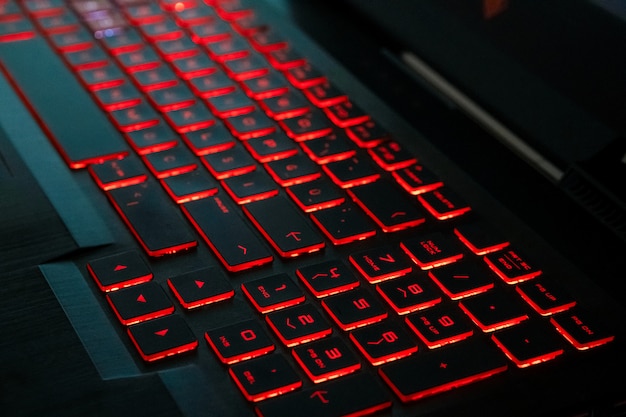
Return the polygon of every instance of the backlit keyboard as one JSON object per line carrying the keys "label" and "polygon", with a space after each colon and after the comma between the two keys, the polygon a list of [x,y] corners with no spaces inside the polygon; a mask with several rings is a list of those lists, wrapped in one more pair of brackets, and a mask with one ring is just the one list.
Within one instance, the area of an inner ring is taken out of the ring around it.
{"label": "backlit keyboard", "polygon": [[[565,288],[545,273],[543,265],[476,210],[465,196],[449,184],[345,92],[276,28],[265,23],[251,1],[223,0],[146,1],[138,0],[10,0],[0,2],[0,42],[30,59],[6,59],[4,69],[42,123],[69,168],[88,172],[140,246],[86,262],[83,268],[140,361],[162,363],[209,353],[260,417],[283,417],[296,408],[301,416],[362,416],[391,407],[393,402],[409,403],[520,368],[534,368],[563,357],[581,355],[613,340],[613,332],[604,329]],[[78,82],[48,80],[34,64],[38,55],[58,54],[60,71]],[[211,262],[171,274],[157,272],[166,262],[183,260],[208,247]],[[81,111],[96,115],[97,125],[81,121]],[[220,320],[205,319],[220,309]],[[72,97],[90,95],[88,104]]]}

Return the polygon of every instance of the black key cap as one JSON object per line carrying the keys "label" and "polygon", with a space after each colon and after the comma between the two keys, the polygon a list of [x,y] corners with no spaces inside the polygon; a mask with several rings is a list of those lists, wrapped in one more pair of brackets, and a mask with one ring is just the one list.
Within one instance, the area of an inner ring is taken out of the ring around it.
{"label": "black key cap", "polygon": [[234,205],[227,200],[224,195],[219,194],[183,204],[182,208],[192,223],[226,268],[232,272],[240,271],[272,262],[273,258],[271,254],[261,241],[235,209]]}
{"label": "black key cap", "polygon": [[204,268],[172,277],[167,280],[168,285],[182,306],[187,309],[191,309],[203,306],[228,299],[233,297],[235,292],[228,278],[221,269],[215,268]]}
{"label": "black key cap", "polygon": [[413,195],[416,195],[431,191],[440,187],[443,186],[443,182],[433,173],[421,164],[417,164],[392,172],[392,175],[397,182],[408,192]]}
{"label": "black key cap", "polygon": [[497,332],[492,335],[492,339],[496,344],[518,367],[523,368],[551,360],[564,353],[564,348],[565,342],[557,333],[555,329],[546,322],[537,320],[538,321],[528,321],[517,326]]}
{"label": "black key cap", "polygon": [[272,197],[279,193],[279,189],[277,185],[267,173],[263,169],[258,169],[249,173],[224,179],[222,183],[225,189],[237,204],[246,204],[250,202]]}
{"label": "black key cap", "polygon": [[87,266],[88,271],[102,291],[114,291],[124,287],[135,285],[150,281],[153,277],[153,274],[141,256],[136,251],[129,251],[97,259],[89,262]]}
{"label": "black key cap", "polygon": [[274,180],[282,186],[287,187],[297,184],[303,183],[317,179],[321,176],[321,171],[317,165],[304,154],[298,154],[285,158],[268,162],[265,167]]}
{"label": "black key cap", "polygon": [[176,355],[196,349],[198,345],[198,341],[187,325],[184,319],[177,315],[172,315],[141,323],[128,327],[128,334],[144,360],[150,362],[155,361],[170,356]]}
{"label": "black key cap", "polygon": [[494,287],[494,282],[495,276],[486,268],[481,265],[471,262],[458,262],[438,268],[430,270],[428,275],[450,299],[456,300],[484,292]]}
{"label": "black key cap", "polygon": [[509,243],[494,226],[484,221],[474,221],[455,227],[454,232],[457,236],[471,251],[477,255],[483,255],[500,250],[509,245]]}
{"label": "black key cap", "polygon": [[[44,124],[68,165],[73,168],[81,168],[91,163],[126,155],[128,151],[128,147],[118,131],[114,128],[95,102],[77,81],[74,76],[42,37],[35,37],[18,43],[0,42],[0,53],[3,65],[7,70],[11,78],[19,88]],[[80,114],[82,117],[75,117],[71,123],[67,122],[67,114]],[[46,62],[45,66],[32,64],[35,56],[41,62]],[[50,83],[47,74],[55,74],[55,83]],[[52,107],[49,103],[56,103]]]}
{"label": "black key cap", "polygon": [[205,333],[205,338],[222,363],[232,364],[269,353],[275,349],[274,345],[259,321],[253,319],[210,330]]}
{"label": "black key cap", "polygon": [[405,321],[408,325],[430,349],[434,349],[448,344],[457,342],[472,336],[474,332],[474,326],[467,316],[459,309],[453,305],[446,304],[412,314],[406,317]]}
{"label": "black key cap", "polygon": [[157,282],[152,281],[146,283],[140,284],[113,292],[107,294],[107,300],[122,324],[129,325],[152,319],[173,313],[174,309],[174,305],[167,295]]}
{"label": "black key cap", "polygon": [[328,297],[322,300],[322,305],[341,329],[346,330],[351,330],[359,327],[368,325],[384,319],[388,316],[387,311],[382,303],[371,294],[362,288],[357,289]]}
{"label": "black key cap", "polygon": [[464,256],[460,242],[453,236],[439,232],[436,232],[425,235],[419,236],[405,240],[401,244],[402,248],[420,268],[425,270],[456,262]]}
{"label": "black key cap", "polygon": [[341,338],[335,336],[327,338],[301,346],[294,348],[292,352],[293,356],[308,376],[314,383],[318,383],[347,375],[361,369],[361,364],[358,358]]}
{"label": "black key cap", "polygon": [[585,350],[603,345],[614,340],[614,334],[602,325],[599,317],[579,308],[575,308],[565,312],[557,314],[551,317],[550,321],[566,339],[578,350]]}
{"label": "black key cap", "polygon": [[541,315],[546,316],[561,312],[573,307],[576,305],[576,301],[558,282],[550,281],[546,279],[538,279],[522,283],[517,286],[516,290],[522,297],[526,301]]}
{"label": "black key cap", "polygon": [[423,276],[418,274],[412,274],[381,283],[376,288],[379,293],[392,308],[399,314],[406,314],[411,312],[428,308],[434,306],[442,301],[442,297],[440,293],[432,282]]}
{"label": "black key cap", "polygon": [[278,398],[269,400],[258,405],[256,409],[257,413],[260,417],[284,417],[292,414],[296,409],[298,417],[330,417],[363,416],[376,413],[391,406],[391,401],[378,379],[369,374],[363,373],[358,373],[334,381],[322,384],[303,390],[287,394]]}
{"label": "black key cap", "polygon": [[286,258],[320,250],[325,246],[324,240],[310,225],[291,202],[281,195],[271,198],[250,203],[242,208],[274,248],[281,256]]}
{"label": "black key cap", "polygon": [[471,210],[471,208],[464,200],[464,199],[452,190],[445,187],[441,187],[429,192],[418,195],[417,199],[437,220],[445,220],[463,215]]}
{"label": "black key cap", "polygon": [[390,320],[385,321],[355,330],[350,333],[350,339],[364,355],[372,365],[376,366],[408,356],[418,351],[418,347],[414,339],[398,322]]}
{"label": "black key cap", "polygon": [[151,181],[143,183],[109,191],[107,194],[131,231],[138,240],[149,256],[155,257],[174,253],[189,249],[196,246],[197,242],[191,230],[174,207],[170,205],[168,196],[158,184]]}
{"label": "black key cap", "polygon": [[180,204],[214,195],[218,192],[217,183],[211,175],[205,169],[200,168],[193,171],[165,178],[161,182],[165,189],[175,202]]}
{"label": "black key cap", "polygon": [[[378,370],[383,379],[392,389],[402,402],[408,402],[439,393],[495,375],[506,370],[507,366],[506,360],[496,347],[481,340],[477,339],[462,344],[452,345],[448,347],[429,352],[423,355],[415,355],[383,366]],[[421,375],[417,379],[416,375]]]}
{"label": "black key cap", "polygon": [[399,248],[384,246],[355,253],[350,255],[349,260],[370,283],[376,283],[401,276],[407,274],[412,271],[412,262]]}
{"label": "black key cap", "polygon": [[362,240],[375,235],[376,231],[375,227],[367,216],[361,211],[359,207],[350,202],[347,202],[341,205],[313,212],[311,218],[333,243],[335,245],[343,245],[358,240]]}
{"label": "black key cap", "polygon": [[300,268],[296,271],[297,275],[315,297],[320,298],[330,295],[350,290],[360,285],[360,282],[356,275],[342,262],[338,260],[332,260],[321,263]]}
{"label": "black key cap", "polygon": [[466,314],[485,332],[489,332],[511,326],[519,323],[529,318],[526,306],[520,298],[511,294],[494,290],[461,300],[459,305]]}
{"label": "black key cap", "polygon": [[425,217],[422,212],[405,193],[397,188],[390,181],[381,180],[368,184],[355,187],[348,189],[348,193],[381,228],[385,232],[392,232],[416,226],[425,222]]}
{"label": "black key cap", "polygon": [[231,376],[246,398],[250,401],[256,402],[292,391],[298,388],[302,385],[302,381],[296,372],[282,355],[272,354],[234,365],[228,370]]}
{"label": "black key cap", "polygon": [[284,273],[258,279],[241,284],[242,290],[249,300],[260,313],[266,313],[298,304],[305,300],[304,294],[292,279],[287,274]]}
{"label": "black key cap", "polygon": [[345,200],[345,193],[341,190],[325,176],[315,180],[291,186],[286,189],[287,194],[294,200],[303,211],[310,212],[336,206],[342,204]]}
{"label": "black key cap", "polygon": [[290,347],[322,338],[327,336],[332,333],[332,328],[326,319],[309,303],[304,304],[268,314],[266,318],[267,323],[286,346]]}
{"label": "black key cap", "polygon": [[376,163],[382,168],[388,171],[392,171],[407,167],[416,163],[417,159],[405,148],[398,142],[394,140],[389,140],[369,149],[369,153]]}
{"label": "black key cap", "polygon": [[507,248],[506,250],[499,252],[487,254],[483,259],[492,270],[505,282],[509,284],[515,284],[532,279],[542,274],[542,270],[529,259],[524,254],[513,248]]}

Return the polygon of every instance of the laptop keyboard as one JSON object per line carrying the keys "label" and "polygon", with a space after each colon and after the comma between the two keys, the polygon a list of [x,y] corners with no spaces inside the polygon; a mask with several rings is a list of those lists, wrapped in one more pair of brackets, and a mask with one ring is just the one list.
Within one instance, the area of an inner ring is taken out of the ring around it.
{"label": "laptop keyboard", "polygon": [[[301,416],[365,415],[390,407],[393,399],[408,403],[517,368],[537,367],[562,356],[579,354],[613,340],[613,334],[588,315],[562,285],[545,276],[541,266],[485,219],[451,187],[346,94],[275,27],[268,27],[253,9],[254,2],[231,0],[184,1],[98,0],[11,0],[0,3],[0,41],[36,59],[37,54],[57,54],[79,83],[55,83],[32,76],[36,70],[7,61],[4,68],[44,125],[69,168],[87,170],[139,244],[139,248],[92,260],[83,265],[143,362],[162,362],[207,349],[260,417],[284,416],[297,407]],[[239,296],[255,311],[254,317],[198,331],[187,320],[194,315],[209,315],[213,306],[231,302]],[[89,95],[105,126],[102,132],[77,120],[73,127],[87,135],[77,138],[49,104],[54,96],[66,115],[90,110],[71,105],[73,93]],[[151,262],[183,257],[206,244],[217,262],[167,278],[154,273]],[[285,263],[291,273],[272,273],[271,266]],[[259,270],[254,278],[236,282],[238,274]],[[330,248],[345,248],[347,256],[332,256]],[[325,251],[330,253],[321,261],[307,261]]]}

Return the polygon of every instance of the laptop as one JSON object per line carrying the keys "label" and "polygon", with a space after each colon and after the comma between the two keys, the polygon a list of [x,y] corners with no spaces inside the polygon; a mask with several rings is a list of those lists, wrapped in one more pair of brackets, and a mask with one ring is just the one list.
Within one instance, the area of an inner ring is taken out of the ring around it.
{"label": "laptop", "polygon": [[0,3],[0,274],[1,278],[0,405],[7,416],[451,416],[618,416],[626,410],[624,323],[620,260],[624,253],[624,168],[623,65],[618,52],[624,38],[624,5],[618,1],[583,0],[543,4],[515,1],[278,1],[9,0]]}

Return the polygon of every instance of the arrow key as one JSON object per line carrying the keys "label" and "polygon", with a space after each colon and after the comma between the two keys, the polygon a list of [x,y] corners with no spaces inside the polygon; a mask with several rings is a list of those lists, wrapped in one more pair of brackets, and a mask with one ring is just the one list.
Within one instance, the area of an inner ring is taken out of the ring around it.
{"label": "arrow key", "polygon": [[121,323],[125,325],[130,325],[160,317],[174,312],[174,305],[165,292],[158,283],[151,281],[151,282],[140,284],[113,292],[108,293],[106,297],[108,301]]}
{"label": "arrow key", "polygon": [[250,301],[259,312],[264,313],[295,305],[304,301],[305,299],[304,293],[288,275],[284,273],[258,279],[242,284],[241,288]]}
{"label": "arrow key", "polygon": [[134,325],[128,328],[128,334],[144,360],[149,362],[196,349],[198,345],[198,341],[185,322],[179,315],[172,315]]}
{"label": "arrow key", "polygon": [[142,258],[136,251],[128,251],[90,261],[87,265],[87,269],[100,289],[107,292],[134,285],[150,281],[153,276],[151,271]]}
{"label": "arrow key", "polygon": [[187,309],[191,309],[228,299],[234,296],[234,289],[224,273],[219,268],[205,268],[193,271],[168,279],[168,285],[182,306]]}

